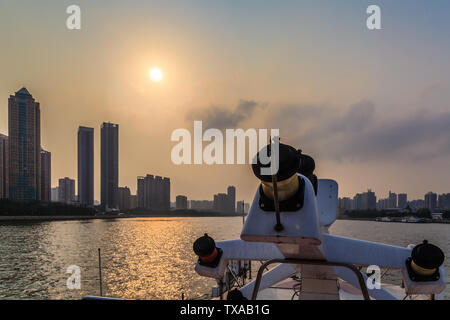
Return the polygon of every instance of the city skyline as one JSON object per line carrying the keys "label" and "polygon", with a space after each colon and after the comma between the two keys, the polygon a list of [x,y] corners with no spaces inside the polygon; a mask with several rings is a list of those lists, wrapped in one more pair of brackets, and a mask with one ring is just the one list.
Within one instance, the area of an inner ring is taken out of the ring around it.
{"label": "city skyline", "polygon": [[[450,173],[446,169],[450,160],[449,142],[450,132],[450,69],[448,36],[443,30],[449,30],[450,22],[446,16],[450,3],[438,0],[428,3],[404,1],[379,1],[383,14],[383,29],[369,32],[365,25],[367,2],[342,3],[303,1],[282,4],[228,1],[224,3],[179,3],[176,9],[169,4],[131,1],[134,5],[116,4],[105,9],[106,1],[80,2],[84,18],[82,30],[68,31],[65,25],[65,5],[54,1],[30,2],[6,1],[0,13],[2,49],[0,53],[0,67],[3,75],[0,88],[0,133],[8,134],[7,96],[25,85],[41,104],[42,147],[52,152],[52,186],[57,186],[59,177],[77,177],[77,128],[81,125],[95,128],[94,141],[94,199],[100,200],[100,141],[99,126],[104,120],[120,124],[119,185],[130,186],[132,194],[136,193],[135,178],[143,172],[155,172],[173,179],[172,197],[182,193],[197,199],[209,198],[211,190],[219,190],[222,184],[236,185],[242,198],[248,201],[253,197],[258,183],[248,165],[224,166],[177,166],[170,162],[170,134],[177,128],[192,128],[192,120],[203,120],[206,126],[218,128],[280,128],[283,141],[315,157],[318,177],[334,179],[340,183],[340,194],[350,196],[367,186],[379,194],[388,189],[403,190],[416,199],[431,189],[443,194],[449,189]],[[159,82],[151,81],[148,71],[156,65],[165,75]]]}

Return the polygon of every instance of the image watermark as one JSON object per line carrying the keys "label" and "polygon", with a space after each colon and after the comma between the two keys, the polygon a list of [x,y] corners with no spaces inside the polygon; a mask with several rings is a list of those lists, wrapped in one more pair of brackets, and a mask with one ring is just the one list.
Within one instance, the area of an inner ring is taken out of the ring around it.
{"label": "image watermark", "polygon": [[69,273],[70,275],[67,280],[66,285],[69,290],[80,290],[81,288],[81,270],[79,266],[76,265],[72,265],[67,268],[66,273]]}
{"label": "image watermark", "polygon": [[81,28],[81,8],[77,5],[71,5],[67,7],[66,12],[69,16],[66,21],[66,25],[67,29],[72,30],[80,30]]}
{"label": "image watermark", "polygon": [[379,266],[375,265],[371,265],[367,267],[366,272],[369,275],[366,281],[366,285],[369,290],[376,289],[381,289],[381,270]]}
{"label": "image watermark", "polygon": [[366,25],[369,30],[380,30],[381,28],[381,8],[377,5],[371,5],[367,8],[366,12],[371,16],[368,17],[366,21]]}
{"label": "image watermark", "polygon": [[[220,165],[227,164],[255,164],[258,160],[256,156],[260,150],[267,146],[269,135],[269,129],[257,129],[251,128],[244,131],[243,129],[225,129],[225,139],[222,130],[210,128],[203,132],[203,125],[202,121],[194,121],[193,132],[193,138],[189,129],[180,128],[173,131],[171,135],[171,141],[178,142],[172,149],[171,154],[171,159],[174,164],[178,165],[203,164],[212,165],[216,164]],[[279,129],[270,129],[270,155],[266,147],[265,152],[259,152],[259,162],[264,165],[271,165],[266,168],[261,168],[261,175],[272,175],[278,173],[279,161]],[[203,147],[203,142],[209,142],[204,148]],[[248,157],[246,157],[247,153],[248,148]]]}

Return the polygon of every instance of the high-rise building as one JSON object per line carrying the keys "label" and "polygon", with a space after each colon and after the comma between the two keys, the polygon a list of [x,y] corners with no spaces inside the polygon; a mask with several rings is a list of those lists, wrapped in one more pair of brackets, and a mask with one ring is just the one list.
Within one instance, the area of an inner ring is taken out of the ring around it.
{"label": "high-rise building", "polygon": [[214,195],[214,203],[213,207],[214,211],[219,212],[225,213],[229,213],[230,211],[230,202],[228,194],[223,193],[219,193],[219,194]]}
{"label": "high-rise building", "polygon": [[80,204],[88,206],[94,206],[94,129],[92,128],[80,126],[78,130],[78,199]]}
{"label": "high-rise building", "polygon": [[363,210],[376,209],[376,205],[377,203],[375,193],[373,192],[369,189],[368,191],[362,194],[362,200],[361,198],[362,204],[362,208]]}
{"label": "high-rise building", "polygon": [[119,187],[118,190],[118,206],[120,210],[127,210],[131,208],[131,194],[130,190],[127,186],[125,187]]}
{"label": "high-rise building", "polygon": [[182,195],[178,195],[177,197],[176,195],[176,209],[187,209],[188,207],[188,202],[187,197]]}
{"label": "high-rise building", "polygon": [[389,191],[389,198],[388,196],[389,202],[389,207],[390,209],[397,208],[398,205],[397,200],[397,194],[395,193],[391,193],[393,192]]}
{"label": "high-rise building", "polygon": [[352,209],[355,210],[362,210],[363,208],[362,194],[359,193],[355,195],[352,202]]}
{"label": "high-rise building", "polygon": [[439,195],[438,200],[438,207],[441,209],[450,209],[450,193],[446,193],[448,194],[443,194]]}
{"label": "high-rise building", "polygon": [[58,202],[60,202],[68,204],[72,204],[75,200],[75,180],[65,177],[66,178],[59,179],[58,194]]}
{"label": "high-rise building", "polygon": [[40,106],[31,95],[26,88],[22,88],[13,96],[11,95],[8,101],[9,145],[9,198],[13,200],[23,201],[36,200],[41,200],[41,155],[40,126]]}
{"label": "high-rise building", "polygon": [[234,213],[236,210],[236,188],[233,186],[229,186],[227,189],[227,193],[229,201],[228,210],[226,211]]}
{"label": "high-rise building", "polygon": [[8,137],[0,133],[0,199],[4,199],[9,198],[9,162]]}
{"label": "high-rise building", "polygon": [[150,210],[170,210],[170,179],[166,177],[154,176],[149,174],[145,177],[137,177],[137,186],[138,208],[144,208]]}
{"label": "high-rise building", "polygon": [[58,202],[59,192],[59,188],[57,187],[53,187],[55,188],[51,188],[51,201],[54,202]]}
{"label": "high-rise building", "polygon": [[428,192],[427,195],[426,193],[424,198],[425,204],[425,208],[429,209],[432,213],[437,207],[437,194],[432,192]]}
{"label": "high-rise building", "polygon": [[130,195],[130,209],[134,209],[138,207],[138,200],[137,195]]}
{"label": "high-rise building", "polygon": [[352,209],[352,199],[348,197],[343,197],[345,198],[339,198],[338,203],[338,207],[342,213],[343,212],[348,211]]}
{"label": "high-rise building", "polygon": [[41,201],[48,202],[52,201],[51,200],[51,153],[42,149],[41,152]]}
{"label": "high-rise building", "polygon": [[107,123],[103,123],[101,127],[101,204],[104,209],[112,209],[118,207],[118,133],[119,127],[117,124]]}
{"label": "high-rise building", "polygon": [[408,203],[407,198],[407,194],[405,193],[402,193],[398,194],[398,208],[403,209],[405,209],[407,207]]}

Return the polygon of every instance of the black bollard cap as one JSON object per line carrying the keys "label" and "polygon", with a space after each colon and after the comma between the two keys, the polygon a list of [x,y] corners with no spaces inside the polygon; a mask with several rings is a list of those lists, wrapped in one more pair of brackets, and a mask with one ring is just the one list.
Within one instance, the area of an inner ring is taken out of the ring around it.
{"label": "black bollard cap", "polygon": [[443,251],[438,247],[432,244],[428,243],[428,241],[424,239],[423,243],[418,245],[413,248],[411,256],[412,259],[415,264],[425,269],[435,269],[440,267],[444,261],[445,257]]}
{"label": "black bollard cap", "polygon": [[193,249],[196,255],[200,257],[203,257],[208,256],[213,253],[214,249],[216,248],[215,243],[215,241],[205,233],[204,236],[201,237],[196,240],[193,245]]}
{"label": "black bollard cap", "polygon": [[312,176],[315,169],[315,163],[314,159],[310,156],[305,154],[301,154],[301,150],[299,150],[300,158],[300,163],[299,170],[298,172],[307,177],[308,177]]}
{"label": "black bollard cap", "polygon": [[[289,178],[298,172],[300,164],[300,154],[296,149],[291,146],[285,144],[279,143],[279,169],[277,175],[277,181],[281,181],[285,180]],[[264,156],[271,157],[271,145],[269,144],[258,152],[256,156],[256,163],[253,163],[252,166],[253,171],[256,177],[262,181],[268,182],[272,182],[272,179],[271,175],[261,175],[261,168],[270,168],[271,163],[266,164],[262,164],[260,156],[262,153]]]}

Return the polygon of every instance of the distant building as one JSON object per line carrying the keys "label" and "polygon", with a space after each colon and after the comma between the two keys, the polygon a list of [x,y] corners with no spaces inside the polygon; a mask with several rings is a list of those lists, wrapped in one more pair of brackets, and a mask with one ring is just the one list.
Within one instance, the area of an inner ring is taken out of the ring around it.
{"label": "distant building", "polygon": [[59,179],[58,194],[58,202],[66,203],[67,204],[71,204],[75,202],[75,180],[65,177],[66,178]]}
{"label": "distant building", "polygon": [[103,123],[101,127],[101,204],[104,209],[112,209],[118,207],[118,149],[119,148],[118,143],[119,126],[117,124],[109,123]]}
{"label": "distant building", "polygon": [[121,210],[127,210],[131,209],[131,193],[129,188],[127,187],[119,187],[118,190],[118,208]]}
{"label": "distant building", "polygon": [[344,213],[342,212],[350,211],[352,208],[352,199],[348,197],[338,198],[338,206],[339,212]]}
{"label": "distant building", "polygon": [[37,200],[41,200],[41,151],[40,128],[40,106],[31,95],[26,88],[22,88],[13,96],[11,95],[8,101],[9,155],[9,198],[13,200],[24,201]]}
{"label": "distant building", "polygon": [[58,199],[59,188],[57,187],[53,187],[55,188],[51,188],[51,200],[52,202],[56,202],[60,201]]}
{"label": "distant building", "polygon": [[230,212],[234,213],[236,210],[236,188],[233,186],[229,186],[227,189],[228,200],[229,202],[227,211]]}
{"label": "distant building", "polygon": [[403,209],[405,209],[407,206],[408,205],[407,194],[403,193],[399,194],[398,195],[398,208]]}
{"label": "distant building", "polygon": [[363,210],[363,207],[362,194],[359,193],[355,195],[352,202],[352,210]]}
{"label": "distant building", "polygon": [[450,209],[450,193],[446,193],[448,194],[443,194],[439,195],[438,200],[438,208],[443,209]]}
{"label": "distant building", "polygon": [[249,213],[249,207],[250,209],[249,203],[245,203],[244,206],[244,211],[246,214]]}
{"label": "distant building", "polygon": [[40,154],[41,158],[41,201],[48,202],[52,201],[51,200],[51,153],[42,149]]}
{"label": "distant building", "polygon": [[437,194],[432,192],[428,192],[425,196],[424,199],[425,204],[425,208],[429,209],[432,213],[437,207]]}
{"label": "distant building", "polygon": [[367,210],[376,209],[377,202],[376,197],[374,192],[373,192],[369,189],[368,191],[362,194],[361,198],[362,206],[362,210]]}
{"label": "distant building", "polygon": [[178,195],[177,197],[176,195],[176,209],[187,209],[188,207],[188,202],[187,197],[182,195]]}
{"label": "distant building", "polygon": [[389,191],[389,198],[388,196],[389,202],[389,208],[393,208],[391,209],[397,208],[398,204],[397,199],[397,194],[395,193],[391,193],[393,192]]}
{"label": "distant building", "polygon": [[228,213],[235,213],[236,209],[236,190],[234,186],[229,186],[227,189],[227,193],[219,193],[213,196],[213,210],[217,212]]}
{"label": "distant building", "polygon": [[217,212],[227,213],[231,213],[231,209],[229,195],[224,193],[221,193],[214,195],[213,206],[213,210]]}
{"label": "distant building", "polygon": [[138,207],[138,200],[137,195],[130,195],[130,209],[134,209]]}
{"label": "distant building", "polygon": [[148,174],[146,177],[137,177],[137,188],[138,208],[144,208],[150,210],[170,210],[170,179],[166,177],[155,176]]}
{"label": "distant building", "polygon": [[0,133],[0,199],[4,199],[9,198],[9,160],[8,137]]}
{"label": "distant building", "polygon": [[204,211],[208,211],[213,210],[213,201],[205,200],[191,200],[190,203],[190,209],[195,210]]}
{"label": "distant building", "polygon": [[83,205],[90,206],[94,205],[94,128],[80,126],[78,130],[78,191],[79,203]]}
{"label": "distant building", "polygon": [[420,209],[425,208],[425,201],[421,199],[419,200],[413,200],[408,202],[408,205],[413,212],[415,212]]}

